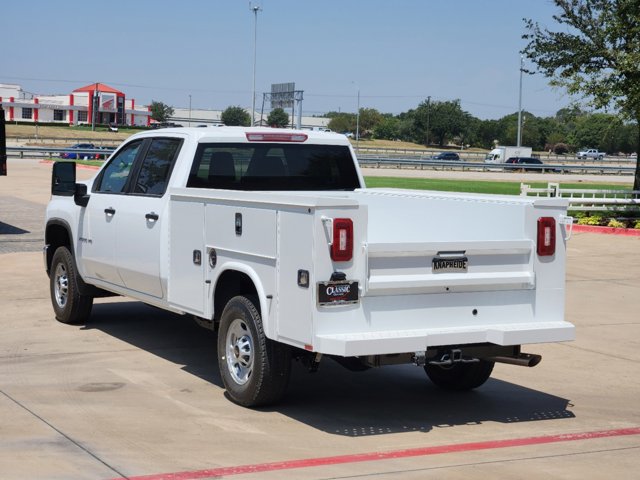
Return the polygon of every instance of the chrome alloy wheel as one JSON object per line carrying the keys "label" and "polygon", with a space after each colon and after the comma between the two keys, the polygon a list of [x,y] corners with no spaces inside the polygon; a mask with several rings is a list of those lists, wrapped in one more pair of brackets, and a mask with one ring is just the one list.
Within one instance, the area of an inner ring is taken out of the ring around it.
{"label": "chrome alloy wheel", "polygon": [[59,308],[64,309],[66,305],[68,300],[69,288],[69,283],[68,274],[65,265],[61,263],[59,263],[56,268],[54,276],[54,292],[55,300]]}
{"label": "chrome alloy wheel", "polygon": [[239,385],[243,385],[249,381],[253,370],[254,357],[253,338],[246,322],[240,319],[234,319],[229,327],[226,337],[226,360],[228,369],[234,381]]}

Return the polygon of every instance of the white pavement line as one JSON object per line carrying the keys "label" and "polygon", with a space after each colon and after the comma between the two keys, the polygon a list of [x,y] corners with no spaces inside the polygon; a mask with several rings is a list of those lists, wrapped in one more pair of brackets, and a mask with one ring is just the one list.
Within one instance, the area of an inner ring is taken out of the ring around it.
{"label": "white pavement line", "polygon": [[9,400],[49,427],[68,441],[115,473],[125,479],[130,477],[128,477],[122,473],[92,452],[77,441],[70,437],[45,419],[14,398],[10,395],[0,389],[0,394],[4,395]]}

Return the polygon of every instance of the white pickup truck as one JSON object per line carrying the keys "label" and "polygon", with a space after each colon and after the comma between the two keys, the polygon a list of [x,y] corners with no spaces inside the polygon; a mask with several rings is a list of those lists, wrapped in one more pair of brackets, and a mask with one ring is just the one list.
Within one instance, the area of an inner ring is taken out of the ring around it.
{"label": "white pickup truck", "polygon": [[605,152],[601,152],[596,149],[582,149],[576,154],[576,158],[579,159],[603,160],[605,156]]}
{"label": "white pickup truck", "polygon": [[300,361],[313,371],[324,356],[355,370],[408,362],[424,367],[431,381],[445,388],[463,390],[478,387],[490,377],[495,361],[533,367],[542,357],[521,352],[521,345],[573,340],[575,327],[564,320],[566,215],[567,201],[559,198],[535,198],[366,188],[351,145],[344,135],[320,132],[255,128],[224,127],[167,129],[137,134],[124,141],[90,182],[76,183],[74,162],[57,162],[52,171],[52,198],[46,212],[45,259],[55,317],[66,324],[86,321],[96,296],[124,295],[167,310],[196,317],[200,323],[217,329],[217,350],[220,373],[231,400],[243,406],[257,406],[279,401],[286,391],[292,360]]}

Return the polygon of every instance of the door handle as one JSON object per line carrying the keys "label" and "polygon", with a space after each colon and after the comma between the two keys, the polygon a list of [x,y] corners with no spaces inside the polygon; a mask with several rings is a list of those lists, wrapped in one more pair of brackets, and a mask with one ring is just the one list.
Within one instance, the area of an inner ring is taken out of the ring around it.
{"label": "door handle", "polygon": [[116,212],[116,210],[114,208],[110,207],[104,209],[104,213],[106,213],[108,215],[113,216]]}
{"label": "door handle", "polygon": [[159,219],[159,215],[154,212],[150,212],[145,215],[145,218],[150,221],[156,221]]}

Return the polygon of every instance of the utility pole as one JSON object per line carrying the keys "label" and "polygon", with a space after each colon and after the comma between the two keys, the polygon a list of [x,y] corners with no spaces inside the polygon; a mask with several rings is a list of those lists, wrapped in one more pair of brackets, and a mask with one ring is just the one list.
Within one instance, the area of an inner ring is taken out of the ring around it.
{"label": "utility pole", "polygon": [[193,95],[189,94],[189,120],[188,124],[189,128],[191,126],[192,110],[192,96]]}
{"label": "utility pole", "polygon": [[94,89],[94,94],[92,100],[92,112],[91,119],[92,131],[95,131],[95,126],[97,122],[99,105],[100,105],[98,84],[96,81]]}
{"label": "utility pole", "polygon": [[258,12],[262,10],[261,6],[257,5],[252,5],[250,2],[250,9],[254,14],[254,39],[253,72],[253,79],[252,102],[252,109],[251,113],[252,121],[252,126],[256,125],[255,124],[255,106],[256,84],[256,69],[257,47],[257,24]]}
{"label": "utility pole", "polygon": [[430,104],[431,96],[427,96],[427,113],[426,134],[426,145],[427,149],[429,145],[429,131],[430,125],[429,127],[430,121]]}
{"label": "utility pole", "polygon": [[360,109],[360,88],[358,83],[354,81],[350,82],[355,85],[356,85],[357,89],[357,103],[356,124],[356,151],[359,151],[359,131]]}
{"label": "utility pole", "polygon": [[519,147],[521,146],[522,120],[522,80],[524,65],[524,58],[525,57],[521,56],[520,69],[519,92],[519,98],[518,117],[517,140],[517,146]]}
{"label": "utility pole", "polygon": [[356,150],[359,151],[359,136],[360,130],[359,132],[360,110],[360,90],[358,86],[357,99],[357,116],[356,137]]}

